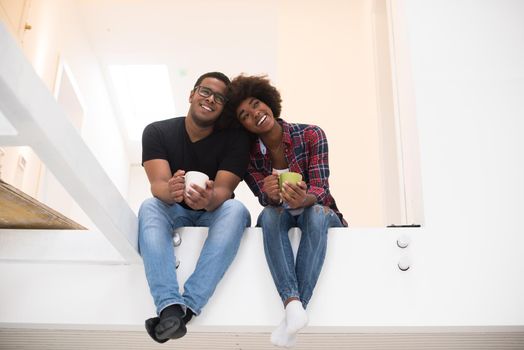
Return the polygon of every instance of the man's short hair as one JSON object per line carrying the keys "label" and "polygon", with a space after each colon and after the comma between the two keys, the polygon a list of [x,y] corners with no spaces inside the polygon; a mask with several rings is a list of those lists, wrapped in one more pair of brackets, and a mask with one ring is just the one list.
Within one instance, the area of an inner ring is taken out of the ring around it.
{"label": "man's short hair", "polygon": [[220,72],[209,72],[200,76],[197,80],[194,86],[194,88],[195,88],[200,85],[202,81],[206,78],[214,78],[222,81],[228,88],[231,83],[230,79],[224,74]]}

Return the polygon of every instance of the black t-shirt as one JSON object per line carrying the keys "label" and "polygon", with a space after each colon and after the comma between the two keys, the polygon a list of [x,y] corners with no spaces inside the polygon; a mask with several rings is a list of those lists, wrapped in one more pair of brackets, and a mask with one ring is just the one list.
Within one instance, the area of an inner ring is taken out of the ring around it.
{"label": "black t-shirt", "polygon": [[[142,164],[146,161],[154,159],[163,159],[168,161],[172,175],[178,170],[191,171],[199,171],[208,175],[210,179],[214,180],[219,170],[225,170],[234,173],[242,179],[246,171],[249,160],[250,145],[248,135],[241,129],[228,129],[214,132],[205,138],[193,143],[190,139],[185,127],[185,117],[180,117],[154,122],[148,125],[144,130],[142,138]],[[185,203],[180,203],[185,207]]]}

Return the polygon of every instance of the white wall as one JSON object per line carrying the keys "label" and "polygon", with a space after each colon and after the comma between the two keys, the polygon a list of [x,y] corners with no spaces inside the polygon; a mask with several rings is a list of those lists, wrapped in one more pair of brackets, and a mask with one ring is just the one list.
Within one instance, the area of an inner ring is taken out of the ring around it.
{"label": "white wall", "polygon": [[524,208],[524,157],[522,157],[524,125],[524,20],[524,3],[517,0],[447,1],[411,0],[405,2],[410,47],[417,119],[419,130],[423,190],[426,225],[421,246],[417,247],[415,258],[428,267],[418,282],[420,295],[434,295],[435,308],[440,308],[439,317],[445,319],[451,304],[456,308],[452,311],[477,315],[496,310],[492,317],[493,321],[509,318],[517,313],[524,315],[523,297],[524,293],[524,238],[521,219]]}
{"label": "white wall", "polygon": [[[385,188],[394,184],[395,180],[388,182],[383,181],[384,174],[388,180],[393,176],[382,167],[383,159],[391,156],[382,152],[381,135],[391,135],[394,131],[390,125],[384,124],[384,130],[380,131],[378,107],[376,60],[376,45],[381,47],[383,53],[388,53],[387,40],[375,41],[375,25],[387,28],[387,19],[384,11],[381,17],[375,17],[375,3],[386,3],[378,0],[343,1],[291,0],[253,5],[251,10],[245,9],[245,2],[235,7],[239,11],[226,26],[217,32],[233,38],[229,49],[232,59],[226,59],[221,70],[234,76],[242,72],[249,74],[266,73],[282,94],[283,102],[282,118],[290,122],[308,123],[320,125],[327,134],[330,148],[331,188],[339,208],[349,220],[352,227],[367,226],[382,227],[399,221],[385,218],[390,207],[385,207]],[[242,183],[235,193],[248,205],[254,221],[262,208]],[[185,112],[186,91],[174,92],[185,99],[178,97],[178,109]],[[183,60],[194,56],[194,50],[181,50],[177,60]],[[204,53],[216,48],[214,43],[199,43]],[[390,101],[386,101],[382,110],[392,120]],[[383,91],[381,97],[391,99],[391,91]],[[256,20],[245,16],[247,12],[257,13]],[[391,200],[398,212],[399,202],[397,197],[397,202]],[[141,194],[142,198],[150,196],[148,191]],[[398,159],[387,159],[397,165]],[[197,76],[198,72],[191,71],[191,76]],[[194,58],[196,66],[201,58]],[[262,36],[259,27],[265,28]],[[387,62],[390,57],[380,57]],[[131,186],[134,190],[142,185]],[[218,60],[223,58],[218,52]],[[189,74],[184,79],[190,81]]]}
{"label": "white wall", "polygon": [[332,0],[322,1],[281,1],[279,7],[278,78],[275,82],[283,97],[282,117],[287,121],[309,123],[321,126],[327,135],[330,149],[329,153],[331,174],[330,183],[332,192],[342,213],[346,216],[352,227],[373,226],[385,226],[381,172],[376,80],[373,23],[373,1],[340,1]]}
{"label": "white wall", "polygon": [[[467,236],[474,241],[475,231],[493,230],[494,237],[516,238],[520,223],[519,214],[524,206],[524,160],[522,156],[524,124],[523,114],[524,110],[524,26],[522,19],[524,3],[517,0],[496,1],[492,0],[476,1],[474,5],[469,1],[406,1],[406,5],[420,139],[425,203],[428,226],[443,229],[451,236]],[[459,229],[468,229],[457,235]]]}
{"label": "white wall", "polygon": [[[239,40],[235,29],[234,47],[245,47],[245,52],[250,53],[254,41],[261,56],[260,67],[266,67],[266,73],[282,94],[283,102],[282,117],[289,122],[317,124],[322,127],[327,135],[330,147],[331,189],[339,208],[348,219],[352,227],[383,227],[388,224],[399,223],[399,208],[401,200],[397,188],[393,188],[390,201],[386,203],[385,192],[399,181],[397,174],[391,175],[390,169],[397,171],[398,162],[395,149],[385,155],[389,145],[395,146],[390,86],[388,91],[383,88],[379,99],[377,83],[379,73],[390,80],[390,71],[376,72],[376,54],[381,53],[379,64],[389,63],[387,33],[381,32],[382,37],[377,40],[376,27],[387,31],[387,20],[384,8],[380,16],[376,16],[376,3],[385,4],[385,0],[336,1],[293,0],[268,4],[277,15],[277,22],[270,15],[266,21],[269,29],[263,38],[257,35],[257,31],[245,30],[246,40]],[[248,189],[242,183],[236,192],[248,206],[255,221],[261,208]],[[239,60],[235,55],[233,75],[243,72],[250,74],[259,74],[264,72],[249,70],[252,64],[248,56]],[[238,15],[234,20],[233,29],[241,25],[246,19]],[[377,105],[380,99],[390,99],[384,102],[380,111]],[[391,137],[385,143],[381,140],[384,135]],[[379,118],[384,118],[385,122],[379,125]],[[148,190],[142,197],[150,196]],[[132,185],[133,190],[142,186]],[[386,169],[384,163],[390,164]]]}

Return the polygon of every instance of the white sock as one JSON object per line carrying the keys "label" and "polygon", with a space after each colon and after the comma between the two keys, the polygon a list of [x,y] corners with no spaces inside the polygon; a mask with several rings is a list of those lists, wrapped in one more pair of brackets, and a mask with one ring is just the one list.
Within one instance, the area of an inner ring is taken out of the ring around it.
{"label": "white sock", "polygon": [[286,318],[284,318],[277,328],[271,333],[271,343],[276,346],[289,348],[295,346],[296,342],[296,334],[287,334]]}
{"label": "white sock", "polygon": [[294,300],[287,304],[285,310],[286,316],[285,321],[286,319],[286,330],[287,334],[295,336],[301,329],[307,326],[308,322],[308,318],[307,314],[300,301]]}

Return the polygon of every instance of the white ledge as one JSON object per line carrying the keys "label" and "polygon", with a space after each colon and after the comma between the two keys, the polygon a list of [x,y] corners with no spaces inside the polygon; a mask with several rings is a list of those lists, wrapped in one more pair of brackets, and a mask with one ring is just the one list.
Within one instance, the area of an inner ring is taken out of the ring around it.
{"label": "white ledge", "polygon": [[[330,230],[327,255],[321,276],[308,309],[310,323],[307,332],[361,332],[436,331],[460,330],[495,331],[523,331],[524,316],[513,301],[519,295],[512,296],[503,288],[496,290],[478,287],[474,284],[453,289],[450,298],[441,291],[453,287],[434,285],[439,279],[436,273],[454,273],[438,269],[439,261],[424,260],[432,244],[423,229],[356,229],[338,228]],[[63,238],[72,232],[54,232],[43,236],[39,241],[36,232],[18,232],[18,234],[29,233],[32,237],[22,237],[16,250],[38,254],[38,245],[46,241],[55,246],[38,258],[51,257],[50,251],[62,254],[63,261],[54,260],[44,264],[39,261],[14,261],[21,257],[9,256],[7,250],[1,250],[0,273],[3,277],[0,293],[0,325],[11,328],[114,329],[141,330],[145,319],[154,315],[154,307],[141,264],[106,264],[114,254],[103,246],[110,244],[91,233],[73,233],[69,239],[49,240],[54,233]],[[261,228],[247,228],[237,256],[201,315],[191,322],[191,331],[268,331],[281,321],[283,309],[265,261]],[[206,228],[184,228],[180,230],[183,244],[175,249],[182,264],[177,271],[181,286],[193,270],[207,232]],[[4,230],[0,232],[1,240],[16,248],[16,234]],[[406,272],[400,271],[397,265],[402,255],[411,257],[412,267]],[[395,242],[402,235],[408,235],[410,240],[408,248],[400,249]],[[291,230],[292,242],[296,246],[299,232]],[[72,255],[77,255],[79,261],[72,260]],[[33,246],[25,246],[34,238]],[[62,249],[69,250],[68,254],[60,253]],[[97,258],[104,262],[97,265]],[[74,242],[82,245],[74,248]]]}

